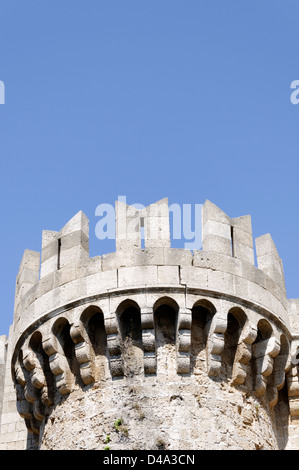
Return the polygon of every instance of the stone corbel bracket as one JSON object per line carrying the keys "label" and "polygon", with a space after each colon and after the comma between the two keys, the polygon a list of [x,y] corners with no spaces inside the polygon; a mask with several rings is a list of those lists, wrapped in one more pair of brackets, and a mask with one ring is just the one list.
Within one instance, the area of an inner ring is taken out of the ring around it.
{"label": "stone corbel bracket", "polygon": [[75,346],[75,354],[78,362],[80,366],[80,375],[82,380],[85,385],[88,385],[96,381],[95,359],[95,355],[92,347],[86,335],[86,331],[83,324],[79,321],[75,324],[73,324],[70,330],[70,334]]}
{"label": "stone corbel bracket", "polygon": [[240,337],[236,352],[235,358],[233,366],[232,379],[232,383],[240,385],[245,383],[248,371],[248,367],[252,356],[252,345],[256,338],[257,334],[257,328],[255,325],[251,325],[247,324],[244,328]]}
{"label": "stone corbel bracket", "polygon": [[274,358],[277,356],[280,350],[280,345],[276,337],[273,336],[268,339],[266,339],[255,344],[253,344],[252,349],[255,371],[255,376],[254,391],[256,396],[258,397],[262,396],[265,392],[267,387],[267,377],[272,373],[273,369]]}
{"label": "stone corbel bracket", "polygon": [[207,333],[208,331],[207,340],[207,365],[208,375],[211,377],[215,377],[219,375],[222,365],[222,359],[221,354],[224,348],[224,335],[227,328],[227,313],[220,311],[215,313],[212,318],[210,322],[207,323],[206,328]]}
{"label": "stone corbel bracket", "polygon": [[56,386],[61,395],[65,395],[70,393],[73,387],[74,381],[74,376],[71,371],[68,361],[56,337],[52,333],[47,337],[43,340],[43,346],[44,350],[49,357],[49,362],[50,368],[52,372],[55,377]]}

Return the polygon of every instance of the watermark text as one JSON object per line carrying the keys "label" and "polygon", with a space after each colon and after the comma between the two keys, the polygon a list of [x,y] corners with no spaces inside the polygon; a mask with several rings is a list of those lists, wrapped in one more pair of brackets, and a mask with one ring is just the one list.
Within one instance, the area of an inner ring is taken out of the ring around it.
{"label": "watermark text", "polygon": [[291,103],[295,105],[299,103],[299,80],[295,80],[291,82],[290,88],[295,90],[291,93],[290,97]]}
{"label": "watermark text", "polygon": [[173,240],[180,240],[184,243],[184,248],[190,250],[201,249],[202,241],[202,233],[201,229],[202,219],[202,204],[184,204],[172,203],[170,206],[164,199],[147,207],[139,203],[128,205],[126,201],[126,196],[119,196],[115,208],[112,204],[104,203],[98,205],[95,210],[95,216],[100,218],[95,227],[95,235],[100,240],[108,239],[127,240],[131,240],[137,246],[139,239],[141,242],[141,247],[150,246],[159,246],[158,240],[164,241]]}
{"label": "watermark text", "polygon": [[0,80],[0,104],[5,104],[5,87],[4,82]]}

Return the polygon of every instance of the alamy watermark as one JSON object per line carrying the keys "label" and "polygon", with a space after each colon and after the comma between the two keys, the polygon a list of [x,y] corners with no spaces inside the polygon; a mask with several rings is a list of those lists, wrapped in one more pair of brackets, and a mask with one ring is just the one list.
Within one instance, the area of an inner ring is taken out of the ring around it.
{"label": "alamy watermark", "polygon": [[5,104],[5,87],[4,82],[0,80],[0,104]]}
{"label": "alamy watermark", "polygon": [[291,82],[290,88],[295,90],[291,93],[290,99],[292,104],[296,104],[295,105],[299,103],[299,80],[295,80]]}
{"label": "alamy watermark", "polygon": [[95,210],[95,216],[100,217],[95,227],[95,234],[97,238],[101,240],[108,239],[116,239],[116,232],[118,240],[122,239],[141,240],[161,240],[170,238],[170,240],[181,240],[185,248],[190,250],[201,249],[202,243],[202,204],[183,204],[173,203],[169,206],[167,202],[160,201],[147,207],[142,204],[138,203],[127,205],[126,196],[118,196],[118,210],[116,214],[114,205],[107,203],[103,203],[98,205]]}

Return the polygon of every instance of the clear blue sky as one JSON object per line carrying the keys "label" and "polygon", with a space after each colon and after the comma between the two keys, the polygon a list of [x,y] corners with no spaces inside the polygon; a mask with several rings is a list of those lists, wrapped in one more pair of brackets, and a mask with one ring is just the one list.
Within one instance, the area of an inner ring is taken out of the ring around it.
{"label": "clear blue sky", "polygon": [[1,227],[0,334],[7,334],[13,315],[15,279],[24,249],[40,251],[42,229],[60,230],[73,215],[82,209],[90,219],[90,256],[115,250],[95,237],[95,207],[101,203],[113,203],[119,195],[126,195],[128,204],[137,202],[147,205],[168,195],[169,203],[194,204],[210,200],[232,217],[251,214],[255,237],[270,232],[284,262],[288,297],[299,297],[298,275],[299,253],[298,191],[299,107],[290,102],[291,82],[299,79],[298,28],[299,5],[297,0],[185,0],[34,0],[0,0],[0,79],[5,85],[5,105],[0,105],[1,209]]}

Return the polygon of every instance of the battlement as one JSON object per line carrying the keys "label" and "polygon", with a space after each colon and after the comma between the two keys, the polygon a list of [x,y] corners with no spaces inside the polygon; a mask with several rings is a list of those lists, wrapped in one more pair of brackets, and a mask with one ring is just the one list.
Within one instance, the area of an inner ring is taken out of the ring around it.
{"label": "battlement", "polygon": [[[171,248],[169,221],[168,199],[166,198],[141,210],[116,201],[116,252],[89,258],[89,222],[82,210],[77,214],[58,232],[44,230],[42,236],[42,247],[41,254],[26,249],[22,260],[17,278],[15,309],[16,323],[24,313],[24,305],[54,289],[80,278],[102,272],[103,287],[114,277],[111,271],[118,270],[116,284],[111,284],[113,288],[126,286],[125,268],[131,268],[130,272],[133,277],[127,282],[132,286],[146,276],[143,283],[161,281],[166,266],[180,266],[180,278],[177,270],[169,268],[167,272],[167,283],[188,283],[190,273],[202,274],[199,268],[206,268],[202,284],[203,288],[209,288],[209,280],[205,279],[207,274],[211,281],[216,271],[226,273],[227,282],[226,291],[238,295],[240,283],[249,291],[247,296],[252,300],[253,295],[266,300],[270,298],[272,303],[280,302],[282,306],[275,309],[287,324],[288,319],[284,312],[286,308],[285,287],[282,264],[271,236],[267,234],[257,238],[255,242],[258,269],[254,265],[254,247],[250,215],[231,219],[215,205],[208,201],[203,205],[202,216],[202,250],[191,251],[184,249]],[[255,285],[267,291],[251,294]],[[144,227],[144,248],[141,247],[141,227]],[[246,287],[244,283],[245,278],[249,282]],[[192,266],[199,269],[189,271]],[[147,265],[147,269],[140,268]]]}
{"label": "battlement", "polygon": [[[49,433],[48,416],[55,416],[57,403],[70,395],[69,407],[76,395],[94,400],[98,392],[104,401],[105,390],[121,401],[132,385],[145,392],[147,404],[158,383],[162,387],[161,394],[155,395],[162,407],[166,406],[163,389],[178,390],[183,383],[194,413],[195,388],[209,390],[209,397],[218,392],[220,383],[235,397],[250,397],[252,410],[257,399],[263,407],[271,439],[278,439],[273,422],[273,408],[280,405],[280,391],[288,387],[290,415],[295,419],[299,414],[299,385],[296,359],[299,346],[299,331],[297,324],[299,301],[287,299],[282,263],[270,234],[253,239],[250,215],[231,218],[208,200],[202,207],[202,249],[193,251],[171,247],[168,199],[166,198],[145,208],[130,206],[118,201],[116,205],[116,252],[89,258],[89,221],[81,210],[59,231],[43,231],[41,254],[26,249],[17,276],[13,332],[11,337],[12,359],[12,375],[16,388],[18,409],[28,428],[40,440]],[[113,406],[102,418],[112,417]],[[208,407],[212,406],[204,392]]]}

